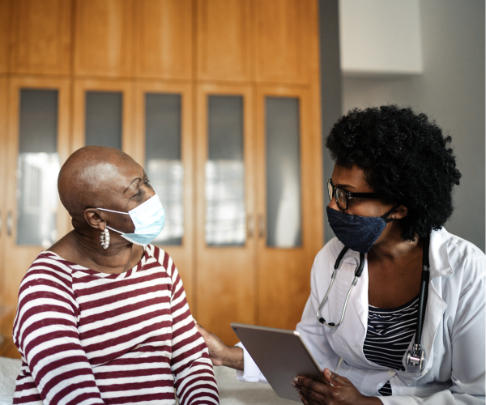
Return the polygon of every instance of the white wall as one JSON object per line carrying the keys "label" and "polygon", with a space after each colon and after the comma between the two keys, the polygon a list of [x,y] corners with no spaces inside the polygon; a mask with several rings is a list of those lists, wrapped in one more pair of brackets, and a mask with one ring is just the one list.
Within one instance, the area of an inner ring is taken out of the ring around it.
{"label": "white wall", "polygon": [[420,6],[423,58],[423,74],[418,76],[343,77],[343,112],[355,107],[361,108],[393,103],[403,106],[410,106],[416,111],[423,112],[435,120],[444,131],[452,136],[454,150],[457,157],[458,167],[462,174],[461,184],[455,191],[455,212],[446,227],[449,231],[462,237],[485,249],[485,5],[483,0],[420,0]]}

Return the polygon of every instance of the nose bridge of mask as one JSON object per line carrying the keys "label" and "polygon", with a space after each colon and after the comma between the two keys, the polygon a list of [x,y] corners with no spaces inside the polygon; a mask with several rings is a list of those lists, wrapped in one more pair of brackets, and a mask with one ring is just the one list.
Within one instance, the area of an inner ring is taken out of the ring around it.
{"label": "nose bridge of mask", "polygon": [[147,227],[153,224],[154,220],[154,215],[158,213],[161,210],[163,210],[163,208],[159,198],[157,194],[156,194],[142,204],[132,210],[128,212],[135,226],[135,231],[143,227]]}

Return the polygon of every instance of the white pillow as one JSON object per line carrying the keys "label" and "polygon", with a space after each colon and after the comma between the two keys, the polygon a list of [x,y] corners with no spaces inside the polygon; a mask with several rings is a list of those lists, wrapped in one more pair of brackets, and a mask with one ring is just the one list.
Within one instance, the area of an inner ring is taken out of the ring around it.
{"label": "white pillow", "polygon": [[15,382],[20,370],[21,364],[21,360],[8,358],[4,357],[0,357],[0,405],[11,405],[13,401],[13,397],[15,389]]}

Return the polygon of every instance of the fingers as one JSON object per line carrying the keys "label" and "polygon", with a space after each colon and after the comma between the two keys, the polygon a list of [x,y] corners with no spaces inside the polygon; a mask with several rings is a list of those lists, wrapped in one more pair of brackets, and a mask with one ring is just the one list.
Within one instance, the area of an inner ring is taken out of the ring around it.
{"label": "fingers", "polygon": [[334,386],[349,386],[351,385],[350,381],[346,378],[339,375],[326,368],[323,373],[326,381],[328,382]]}
{"label": "fingers", "polygon": [[299,376],[294,378],[292,385],[304,396],[307,401],[318,401],[323,399],[328,396],[330,386],[323,382],[317,381],[303,376]]}

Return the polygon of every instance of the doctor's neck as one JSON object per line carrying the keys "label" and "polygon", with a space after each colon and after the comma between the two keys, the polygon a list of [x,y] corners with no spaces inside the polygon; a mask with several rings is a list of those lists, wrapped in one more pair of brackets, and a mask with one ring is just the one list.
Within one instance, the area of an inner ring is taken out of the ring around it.
{"label": "doctor's neck", "polygon": [[390,222],[368,253],[368,259],[395,261],[396,260],[402,260],[407,257],[421,254],[422,250],[422,239],[416,236],[414,241],[404,240],[401,235],[401,228],[398,222]]}

